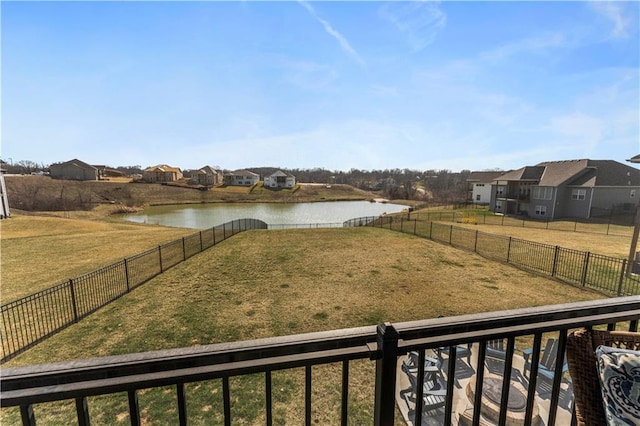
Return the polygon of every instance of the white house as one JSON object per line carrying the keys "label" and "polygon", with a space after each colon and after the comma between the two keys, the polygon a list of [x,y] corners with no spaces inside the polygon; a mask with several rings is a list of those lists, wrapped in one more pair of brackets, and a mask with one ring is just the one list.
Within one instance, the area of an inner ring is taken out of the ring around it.
{"label": "white house", "polygon": [[491,192],[493,180],[506,173],[502,171],[473,171],[467,179],[468,187],[467,203],[486,205],[490,204],[491,198]]}
{"label": "white house", "polygon": [[264,178],[264,186],[268,188],[274,189],[289,188],[293,188],[296,183],[295,176],[291,175],[280,170],[271,175]]}
{"label": "white house", "polygon": [[233,172],[224,175],[224,182],[226,185],[237,186],[251,186],[258,183],[260,180],[260,176],[257,174],[247,170],[237,170]]}

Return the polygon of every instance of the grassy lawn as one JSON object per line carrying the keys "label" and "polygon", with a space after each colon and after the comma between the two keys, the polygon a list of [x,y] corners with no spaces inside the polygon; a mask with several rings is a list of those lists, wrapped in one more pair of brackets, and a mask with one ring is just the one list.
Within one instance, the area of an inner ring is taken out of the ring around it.
{"label": "grassy lawn", "polygon": [[0,221],[0,239],[1,257],[0,264],[1,296],[3,304],[68,279],[88,272],[161,244],[192,234],[195,230],[117,222],[20,215],[13,215],[10,219]]}
{"label": "grassy lawn", "polygon": [[[477,255],[408,235],[372,228],[258,231],[242,233],[166,272],[122,298],[7,363],[12,366],[239,340],[375,324],[384,321],[403,321],[594,299],[601,295],[527,273],[509,266],[491,262]],[[300,423],[303,416],[304,377],[299,370],[279,372],[275,376],[274,415],[277,423]],[[330,365],[314,368],[314,423],[336,424],[340,395],[335,389],[340,380],[339,366]],[[264,423],[262,376],[233,379],[232,392],[234,424]],[[188,385],[190,418],[195,424],[216,424],[221,422],[221,384],[213,381]],[[366,423],[371,412],[373,385],[373,362],[363,361],[352,366],[350,401],[352,424]],[[174,392],[170,389],[141,391],[142,417],[150,424],[168,424],[175,420]],[[96,424],[128,423],[126,397],[93,398],[90,402]],[[43,424],[65,423],[73,417],[73,405],[61,403],[41,410]],[[4,418],[10,422],[15,419],[16,410],[8,410]]]}

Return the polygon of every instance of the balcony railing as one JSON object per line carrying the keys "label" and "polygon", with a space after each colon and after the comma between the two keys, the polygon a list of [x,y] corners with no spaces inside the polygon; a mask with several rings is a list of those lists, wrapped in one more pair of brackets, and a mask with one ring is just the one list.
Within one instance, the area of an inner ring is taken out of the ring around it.
{"label": "balcony railing", "polygon": [[[505,424],[510,416],[517,415],[525,425],[535,424],[540,418],[545,425],[568,424],[572,417],[572,383],[563,366],[566,335],[573,328],[601,326],[637,331],[640,314],[640,296],[628,297],[442,318],[254,340],[14,368],[3,368],[0,398],[2,407],[20,407],[22,424],[35,424],[34,406],[60,400],[75,401],[77,424],[90,424],[89,397],[124,392],[128,395],[128,414],[132,425],[141,424],[141,409],[138,399],[138,390],[160,387],[173,387],[176,396],[167,411],[175,412],[175,424],[186,425],[192,408],[187,408],[185,384],[220,379],[222,383],[222,414],[226,425],[233,424],[231,405],[234,399],[229,382],[230,378],[253,374],[264,375],[264,420],[269,425],[274,422],[274,411],[272,373],[281,370],[304,367],[304,422],[309,426],[313,421],[312,404],[329,393],[312,393],[315,380],[311,368],[328,363],[341,371],[333,385],[340,398],[341,406],[335,423],[346,425],[351,414],[350,395],[362,391],[349,381],[356,360],[371,360],[375,365],[370,377],[375,396],[368,423],[391,425],[402,416],[415,424],[432,423],[446,424]],[[555,338],[554,367],[542,375],[545,342]],[[485,387],[491,379],[493,386],[494,420],[487,419]],[[408,353],[417,354],[417,366],[433,361],[429,368],[417,368],[411,373],[406,357]],[[496,341],[504,343],[498,365],[492,352]],[[441,381],[442,387],[436,392],[426,382]],[[513,402],[514,388],[519,393],[520,404]]]}

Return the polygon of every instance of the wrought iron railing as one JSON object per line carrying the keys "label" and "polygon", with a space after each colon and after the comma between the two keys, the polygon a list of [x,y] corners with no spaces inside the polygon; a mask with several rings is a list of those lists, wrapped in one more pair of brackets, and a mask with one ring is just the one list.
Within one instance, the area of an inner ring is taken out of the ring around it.
{"label": "wrought iron railing", "polygon": [[0,306],[1,363],[9,359],[83,318],[161,273],[194,255],[242,231],[250,229],[266,229],[268,224],[254,219],[239,219],[184,237],[114,263],[105,267]]}
{"label": "wrought iron railing", "polygon": [[[336,391],[340,396],[341,405],[336,424],[349,424],[351,414],[350,395],[361,391],[360,386],[350,383],[354,362],[368,359],[375,363],[375,370],[371,370],[375,399],[368,424],[391,425],[403,417],[414,424],[463,424],[466,420],[477,425],[487,416],[484,386],[492,380],[493,385],[494,424],[503,424],[513,416],[518,416],[522,424],[531,425],[540,420],[546,425],[569,424],[572,418],[572,381],[563,368],[566,335],[573,328],[599,326],[637,331],[640,314],[640,296],[627,297],[416,321],[230,343],[116,356],[43,365],[3,369],[0,396],[2,408],[18,407],[23,425],[35,424],[36,414],[45,411],[51,401],[68,401],[75,406],[75,421],[81,425],[90,425],[90,414],[107,423],[116,421],[89,404],[92,396],[127,393],[129,423],[139,425],[147,407],[141,406],[137,395],[142,389],[172,387],[176,398],[166,399],[161,411],[175,415],[175,424],[186,425],[189,419],[202,411],[202,407],[188,406],[186,389],[191,383],[221,380],[222,410],[225,425],[233,424],[231,404],[242,404],[230,387],[230,378],[258,374],[263,376],[264,422],[269,425],[280,422],[274,416],[272,372],[302,367],[304,371],[304,424],[311,425],[314,421],[313,403]],[[314,393],[313,367],[325,364],[334,365],[341,370],[330,392]],[[546,377],[541,375],[543,348],[549,339],[555,339],[554,366]],[[435,369],[419,368],[411,373],[405,356],[416,353],[419,367],[430,359],[443,361]],[[497,341],[504,342],[500,364],[489,363]],[[435,392],[426,382],[441,380],[440,403],[433,404]],[[520,394],[521,405],[511,403],[513,388]],[[404,389],[405,382],[412,377],[413,384]],[[529,367],[523,367],[524,353]],[[465,357],[458,356],[464,349]]]}
{"label": "wrought iron railing", "polygon": [[[627,274],[628,265],[627,260],[520,239],[507,236],[484,232],[464,227],[416,219],[408,219],[403,216],[384,216],[371,220],[367,220],[366,225],[407,233],[475,252],[485,257],[500,261],[563,280],[567,282],[596,290],[608,295],[615,296],[635,295],[640,294],[640,278],[635,274]],[[350,222],[359,227],[357,222]]]}

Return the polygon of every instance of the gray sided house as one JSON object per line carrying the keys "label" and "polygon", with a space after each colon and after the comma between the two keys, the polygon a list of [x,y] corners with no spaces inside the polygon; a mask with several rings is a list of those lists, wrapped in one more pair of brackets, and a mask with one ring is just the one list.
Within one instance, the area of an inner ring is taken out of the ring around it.
{"label": "gray sided house", "polygon": [[147,182],[154,183],[158,183],[173,182],[178,180],[182,178],[183,174],[180,168],[168,166],[169,165],[156,165],[148,168],[144,170],[143,175],[143,180]]}
{"label": "gray sided house", "polygon": [[191,177],[193,183],[201,185],[210,186],[221,185],[223,182],[223,174],[221,170],[214,168],[210,166],[205,166],[191,173]]}
{"label": "gray sided house", "polygon": [[508,214],[519,214],[541,219],[574,218],[590,218],[624,212],[633,212],[640,196],[640,170],[612,160],[595,160],[583,159],[575,160],[544,162],[533,166],[527,166],[505,174],[493,180],[490,207],[493,212]]}
{"label": "gray sided house", "polygon": [[224,175],[224,181],[225,185],[236,186],[252,186],[260,181],[260,176],[257,174],[247,170],[238,170]]}
{"label": "gray sided house", "polygon": [[296,181],[295,176],[292,175],[279,170],[264,179],[264,186],[268,188],[275,189],[288,188],[292,188],[296,185]]}
{"label": "gray sided house", "polygon": [[80,180],[84,181],[89,180],[99,180],[101,176],[100,169],[77,159],[74,159],[66,162],[53,164],[50,167],[50,176],[54,178],[74,180]]}

